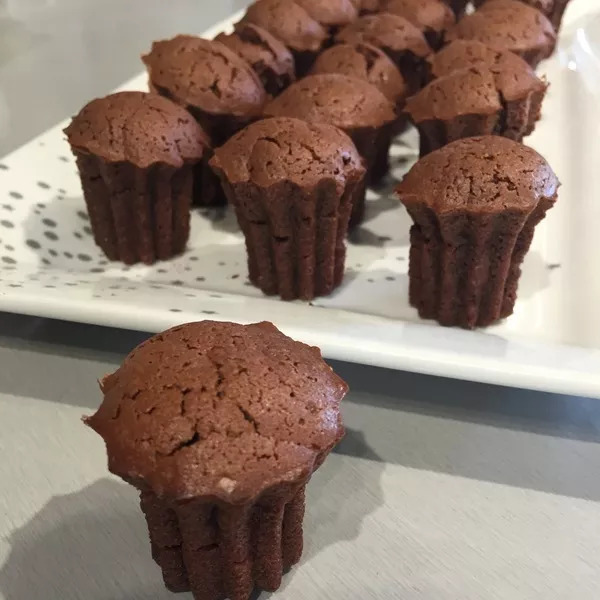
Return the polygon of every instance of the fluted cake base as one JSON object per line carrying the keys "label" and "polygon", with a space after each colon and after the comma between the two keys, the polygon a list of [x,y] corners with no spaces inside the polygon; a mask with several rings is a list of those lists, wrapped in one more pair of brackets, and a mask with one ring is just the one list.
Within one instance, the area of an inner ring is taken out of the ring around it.
{"label": "fluted cake base", "polygon": [[512,314],[517,296],[517,289],[523,260],[532,242],[535,227],[544,217],[548,209],[554,204],[555,198],[542,200],[531,214],[513,212],[496,214],[469,215],[465,213],[438,217],[432,211],[425,209],[413,211],[415,222],[411,229],[411,241],[409,271],[409,300],[411,305],[418,309],[421,318],[437,320],[441,325],[471,328],[487,326]]}
{"label": "fluted cake base", "polygon": [[140,262],[151,264],[158,260],[168,259],[182,252],[185,248],[190,233],[190,210],[193,192],[194,166],[188,165],[178,169],[165,165],[155,165],[143,170],[125,162],[109,163],[92,155],[77,153],[77,161],[94,240],[110,260],[118,260],[130,265]]}
{"label": "fluted cake base", "polygon": [[252,184],[224,185],[228,200],[235,206],[237,218],[245,237],[248,256],[249,280],[267,295],[278,295],[285,300],[301,299],[309,300],[315,297],[328,295],[341,284],[344,273],[346,250],[345,241],[351,214],[362,180],[348,181],[341,193],[335,180],[325,180],[313,189],[304,189],[287,181],[264,190]]}
{"label": "fluted cake base", "polygon": [[148,524],[153,558],[161,568],[166,587],[173,592],[192,592],[196,600],[247,600],[256,587],[270,592],[279,588],[284,572],[300,560],[303,547],[303,534],[302,525],[305,507],[305,485],[286,486],[279,487],[251,504],[238,506],[195,501],[174,505],[161,499],[148,490],[141,493],[141,506]]}

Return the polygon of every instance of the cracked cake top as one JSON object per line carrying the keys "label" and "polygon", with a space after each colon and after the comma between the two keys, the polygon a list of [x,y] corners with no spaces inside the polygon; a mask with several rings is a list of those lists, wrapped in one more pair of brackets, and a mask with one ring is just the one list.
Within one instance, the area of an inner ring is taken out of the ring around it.
{"label": "cracked cake top", "polygon": [[542,198],[554,198],[559,184],[558,179],[544,158],[533,149],[504,137],[496,136],[481,136],[458,140],[432,152],[419,160],[410,170],[396,189],[400,199],[408,209],[425,206],[438,215],[446,215],[458,213],[492,213],[502,210],[521,212],[531,212]]}
{"label": "cracked cake top", "polygon": [[328,37],[328,31],[306,11],[303,7],[292,0],[257,0],[248,7],[241,21],[253,23],[265,29],[278,39],[285,43],[287,47],[296,52],[308,51],[313,52],[319,51]]}
{"label": "cracked cake top", "polygon": [[497,90],[504,101],[511,101],[526,98],[532,93],[544,91],[547,86],[546,82],[538,77],[529,64],[521,57],[509,51],[498,51],[482,43],[471,40],[455,40],[447,45],[440,51],[428,59],[430,71],[433,78],[444,78],[464,69],[474,68],[481,71],[488,71],[493,75]]}
{"label": "cracked cake top", "polygon": [[132,351],[117,371],[101,381],[104,398],[99,410],[85,422],[102,436],[106,443],[110,471],[139,487],[149,487],[157,495],[180,499],[204,496],[236,502],[256,497],[273,485],[307,479],[323,457],[344,435],[338,406],[348,387],[323,360],[319,350],[288,338],[267,322],[248,325],[204,321],[179,326],[151,338]]}
{"label": "cracked cake top", "polygon": [[481,42],[500,51],[508,50],[519,54],[530,53],[536,50],[546,56],[551,54],[556,42],[556,34],[550,21],[539,11],[534,8],[516,0],[492,0],[485,3],[481,8],[459,20],[455,26],[448,31],[446,38],[446,42],[458,39],[473,40]]}
{"label": "cracked cake top", "polygon": [[222,32],[214,39],[225,45],[246,61],[260,77],[267,92],[272,95],[276,95],[295,79],[295,64],[293,56],[288,48],[279,40],[266,30],[251,23],[240,22],[235,27],[234,31],[228,34]]}
{"label": "cracked cake top", "polygon": [[389,99],[396,103],[403,102],[407,91],[404,79],[396,66],[388,56],[380,49],[369,44],[358,44],[336,44],[319,55],[312,68],[311,74],[337,73],[367,81],[376,87]]}
{"label": "cracked cake top", "polygon": [[340,189],[344,188],[349,178],[359,178],[365,173],[362,161],[351,139],[340,129],[324,123],[311,123],[288,117],[277,117],[262,120],[252,124],[234,136],[224,145],[216,150],[210,163],[214,170],[220,171],[231,184],[244,184],[250,182],[265,188],[285,181],[306,188],[316,187],[325,180],[333,180]]}
{"label": "cracked cake top", "polygon": [[208,137],[190,114],[178,105],[159,95],[130,91],[117,93],[91,101],[84,107],[65,130],[70,145],[79,152],[94,154],[109,162],[130,162],[141,168],[160,163],[181,167],[184,163],[200,161],[210,144]]}
{"label": "cracked cake top", "polygon": [[198,109],[205,113],[217,115],[233,115],[241,117],[259,116],[267,96],[260,79],[248,63],[222,43],[187,35],[179,35],[172,39],[154,42],[150,53],[142,57],[148,70],[151,87],[163,95],[186,107]]}
{"label": "cracked cake top", "polygon": [[265,116],[277,117],[284,116],[300,119],[313,123],[328,123],[345,130],[370,127],[379,127],[394,122],[397,118],[395,106],[378,88],[366,81],[338,73],[323,73],[310,75],[294,83],[265,107]]}

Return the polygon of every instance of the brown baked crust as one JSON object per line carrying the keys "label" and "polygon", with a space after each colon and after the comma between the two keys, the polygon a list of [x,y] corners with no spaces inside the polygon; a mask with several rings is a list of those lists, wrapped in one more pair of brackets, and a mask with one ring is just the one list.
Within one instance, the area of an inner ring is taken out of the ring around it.
{"label": "brown baked crust", "polygon": [[441,50],[427,57],[429,74],[432,79],[448,75],[457,70],[473,67],[489,67],[495,64],[500,53],[499,51],[481,42],[474,40],[469,40],[457,39],[444,46]]}
{"label": "brown baked crust", "polygon": [[205,321],[176,327],[149,339],[134,350],[115,373],[104,378],[101,384],[104,400],[96,413],[85,422],[102,436],[107,446],[110,471],[127,481],[171,500],[207,499],[235,503],[256,499],[279,483],[304,483],[320,460],[344,434],[338,406],[348,387],[322,359],[318,349],[304,345],[285,336],[269,323],[249,325]]}
{"label": "brown baked crust", "polygon": [[187,108],[211,136],[216,145],[221,143],[236,131],[259,116],[268,97],[258,76],[247,62],[220,42],[187,35],[179,35],[172,39],[154,42],[150,53],[142,57],[148,71],[151,89]]}
{"label": "brown baked crust", "polygon": [[235,207],[238,220],[246,239],[250,281],[268,295],[278,295],[287,300],[298,298],[307,299],[331,293],[343,281],[346,232],[355,197],[364,186],[365,169],[353,143],[342,131],[329,125],[307,122],[289,118],[273,118],[255,123],[235,136],[224,146],[217,150],[211,164],[220,176],[229,199]]}
{"label": "brown baked crust", "polygon": [[64,131],[71,147],[79,153],[92,154],[110,163],[127,162],[143,169],[159,163],[176,167],[200,161],[210,147],[208,136],[186,111],[172,102],[155,94],[140,92],[119,92],[90,102],[78,113]]}
{"label": "brown baked crust", "polygon": [[[208,138],[189,113],[169,100],[156,95],[139,92],[121,92],[91,102],[82,109],[65,131],[77,162],[94,240],[110,260],[119,260],[127,264],[142,262],[148,264],[170,258],[184,250],[189,234],[189,221],[195,174],[210,151]],[[202,180],[196,179],[196,185],[201,188]]]}
{"label": "brown baked crust", "polygon": [[358,78],[368,82],[374,86],[400,109],[403,107],[407,91],[405,82],[398,68],[382,50],[371,44],[336,44],[319,55],[312,69],[310,74],[336,73]]}
{"label": "brown baked crust", "polygon": [[424,60],[432,51],[422,32],[409,21],[403,17],[383,12],[361,17],[340,31],[334,39],[338,43],[358,44],[356,43],[370,44],[379,48],[387,54],[400,70],[411,92],[418,90],[422,85],[424,74]]}
{"label": "brown baked crust", "polygon": [[207,113],[218,115],[224,114],[242,117],[259,115],[266,98],[263,86],[257,76],[245,61],[221,43],[187,35],[179,35],[172,39],[154,42],[150,53],[142,57],[147,67],[151,83],[157,88],[166,90],[171,98],[182,105],[198,108]]}
{"label": "brown baked crust", "polygon": [[358,12],[356,7],[351,0],[328,0],[324,3],[323,0],[294,0],[294,2],[304,8],[309,15],[323,26],[330,28],[338,28],[346,25],[355,20],[358,16]]}
{"label": "brown baked crust", "polygon": [[327,31],[314,19],[308,13],[305,9],[292,0],[258,0],[249,6],[242,20],[253,23],[265,29],[288,46],[291,50],[318,52],[327,38]]}
{"label": "brown baked crust", "polygon": [[430,69],[433,75],[445,74],[436,78],[406,102],[406,111],[418,128],[420,133],[422,156],[457,139],[479,135],[495,134],[519,141],[532,132],[541,113],[541,107],[547,86],[524,60],[509,51],[497,52],[477,42],[459,41],[451,43],[431,60]]}
{"label": "brown baked crust", "polygon": [[418,161],[398,187],[398,195],[414,221],[412,228],[409,273],[409,299],[422,318],[435,319],[443,325],[472,328],[486,326],[511,314],[515,303],[521,264],[531,243],[535,227],[556,200],[559,183],[551,168],[537,152],[518,143],[499,136],[485,136],[460,140],[435,151]]}
{"label": "brown baked crust", "polygon": [[538,77],[533,69],[519,56],[509,51],[497,51],[477,41],[463,40],[456,40],[428,59],[431,78],[437,78],[447,76],[461,69],[477,68],[490,70],[494,75],[497,89],[504,101],[511,102],[525,98],[533,93],[545,92],[548,84]]}
{"label": "brown baked crust", "polygon": [[264,112],[266,116],[283,116],[296,118],[315,123],[325,122],[345,130],[366,127],[382,127],[395,121],[397,117],[394,106],[376,87],[365,81],[337,73],[311,75],[295,83],[267,105]]}
{"label": "brown baked crust", "polygon": [[517,0],[491,0],[483,5],[480,9],[460,20],[453,28],[448,31],[446,38],[449,42],[458,39],[473,40],[481,42],[499,51],[512,51],[520,56],[535,68],[540,61],[550,56],[554,50],[556,43],[556,33],[550,21],[539,11]]}
{"label": "brown baked crust", "polygon": [[375,15],[368,15],[360,18],[341,30],[336,37],[336,43],[367,43],[383,49],[393,58],[403,52],[409,52],[422,59],[431,53],[431,49],[419,29],[405,18],[388,13],[379,13]]}
{"label": "brown baked crust", "polygon": [[476,67],[472,67],[457,71],[445,77],[438,78],[426,86],[416,95],[408,99],[406,109],[412,120],[417,124],[426,121],[437,120],[448,121],[458,116],[469,115],[498,115],[503,108],[497,91],[493,74],[490,70]]}
{"label": "brown baked crust", "polygon": [[[336,73],[309,75],[292,85],[277,98],[270,102],[265,109],[265,115],[292,117],[315,123],[328,123],[344,130],[352,139],[367,166],[369,180],[374,182],[382,178],[389,170],[388,152],[398,119],[395,105],[382,94],[377,88],[366,81]],[[360,213],[362,201],[357,198],[356,210]],[[353,219],[353,225],[361,218],[355,211]]]}
{"label": "brown baked crust", "polygon": [[435,49],[439,48],[443,43],[445,32],[453,26],[456,20],[453,12],[449,6],[441,0],[382,0],[380,7],[382,11],[398,15],[405,18],[422,31],[430,46]]}
{"label": "brown baked crust", "polygon": [[214,39],[229,48],[250,64],[261,80],[268,94],[276,96],[295,80],[295,67],[293,55],[283,43],[267,31],[256,25],[242,22],[237,24],[234,31],[229,34],[221,33]]}
{"label": "brown baked crust", "polygon": [[[519,0],[522,2],[542,12],[550,21],[557,32],[560,28],[564,12],[570,0]],[[486,0],[475,0],[474,5],[478,8],[484,4]]]}
{"label": "brown baked crust", "polygon": [[130,354],[118,370],[101,381],[104,399],[96,414],[85,421],[106,440],[110,470],[141,490],[141,506],[148,524],[153,558],[161,567],[166,587],[175,592],[190,591],[200,600],[247,600],[255,587],[272,591],[279,587],[283,572],[299,560],[302,550],[302,523],[304,511],[304,488],[310,476],[343,435],[339,405],[348,388],[323,360],[319,350],[289,339],[269,323],[243,325],[205,321],[176,327],[147,340]]}
{"label": "brown baked crust", "polygon": [[252,183],[260,187],[266,188],[285,181],[305,189],[316,188],[324,179],[333,181],[340,191],[345,187],[347,178],[360,173],[363,169],[361,159],[350,139],[340,130],[323,122],[311,123],[291,118],[282,117],[260,121],[240,132],[216,151],[211,164],[222,172],[230,183]]}
{"label": "brown baked crust", "polygon": [[[524,145],[500,136],[480,136],[457,141],[418,161],[412,168],[398,187],[403,203],[410,209],[416,199],[438,214],[466,211],[473,213],[497,212],[501,209],[530,213],[542,198],[552,198],[556,192],[558,181],[550,166],[536,151]],[[460,184],[461,180],[470,184],[466,187]],[[503,201],[498,203],[499,191]],[[450,181],[455,182],[454,186],[447,186]]]}

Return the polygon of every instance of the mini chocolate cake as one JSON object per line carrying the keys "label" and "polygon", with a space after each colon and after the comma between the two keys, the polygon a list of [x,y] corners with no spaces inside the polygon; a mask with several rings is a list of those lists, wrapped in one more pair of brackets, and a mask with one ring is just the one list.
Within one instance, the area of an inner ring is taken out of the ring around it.
{"label": "mini chocolate cake", "polygon": [[[429,79],[433,79],[446,76],[458,70],[474,67],[490,68],[495,65],[499,57],[504,53],[478,41],[458,39],[444,46],[441,50],[427,58]],[[518,60],[522,61],[522,59],[518,56]]]}
{"label": "mini chocolate cake", "polygon": [[455,15],[449,6],[441,0],[381,0],[381,10],[390,13],[398,15],[405,18],[422,31],[430,46],[434,49],[438,49],[443,44],[445,32],[455,24]]}
{"label": "mini chocolate cake", "polygon": [[[519,0],[522,2],[542,12],[551,22],[556,32],[560,29],[563,15],[570,0]],[[486,0],[475,0],[474,5],[478,8],[484,4]]]}
{"label": "mini chocolate cake", "polygon": [[187,35],[180,35],[170,40],[154,42],[150,53],[142,58],[148,70],[151,89],[187,108],[209,134],[215,145],[220,145],[237,131],[260,116],[267,98],[265,90],[258,76],[246,61],[220,42],[207,40]]}
{"label": "mini chocolate cake", "polygon": [[233,33],[229,34],[221,33],[215,39],[229,48],[250,64],[261,80],[266,91],[272,96],[276,96],[295,80],[295,68],[293,56],[286,46],[267,31],[250,23],[238,23]]}
{"label": "mini chocolate cake", "polygon": [[[352,138],[367,167],[367,180],[374,183],[380,180],[389,170],[389,149],[393,135],[398,126],[398,116],[395,111],[395,107],[376,87],[365,81],[344,75],[328,73],[330,74],[311,75],[295,83],[265,107],[265,115],[272,117],[292,117],[313,123],[327,123],[343,130]],[[351,222],[352,227],[362,220],[364,212],[364,192],[356,195]]]}
{"label": "mini chocolate cake", "polygon": [[383,50],[398,67],[406,82],[411,93],[419,89],[423,82],[425,59],[432,51],[422,32],[405,18],[388,13],[379,13],[374,15],[363,16],[340,31],[335,39],[337,43],[355,44],[360,43],[373,45]]}
{"label": "mini chocolate cake", "polygon": [[258,0],[248,7],[242,21],[253,23],[268,31],[287,46],[294,55],[297,76],[302,76],[309,70],[318,54],[329,38],[329,31],[309,15],[307,11],[293,0]]}
{"label": "mini chocolate cake", "polygon": [[364,186],[364,169],[361,158],[350,138],[340,130],[330,125],[311,123],[289,118],[274,118],[253,124],[235,136],[215,152],[210,164],[220,176],[229,201],[235,206],[238,221],[246,239],[250,281],[268,295],[280,295],[283,300],[302,299],[309,300],[317,296],[328,295],[342,282],[345,262],[345,239],[355,196]]}
{"label": "mini chocolate cake", "polygon": [[323,360],[319,350],[287,338],[270,323],[247,325],[206,321],[179,326],[150,338],[131,352],[117,371],[102,380],[103,403],[86,423],[105,440],[109,470],[140,490],[141,506],[147,521],[153,557],[162,570],[165,586],[173,592],[192,591],[195,600],[249,600],[255,587],[273,591],[280,586],[283,573],[300,560],[302,554],[305,489],[310,477],[344,434],[339,405],[348,387]]}
{"label": "mini chocolate cake", "polygon": [[323,0],[293,0],[298,4],[304,8],[310,16],[328,30],[330,35],[334,35],[340,28],[354,21],[358,16],[358,11],[352,0],[328,0],[324,3]]}
{"label": "mini chocolate cake", "polygon": [[311,74],[336,73],[365,80],[379,89],[379,91],[396,105],[398,115],[402,112],[405,103],[406,91],[406,85],[402,76],[397,67],[382,50],[371,44],[336,44],[322,53],[314,64]]}
{"label": "mini chocolate cake", "polygon": [[501,136],[485,136],[459,140],[429,154],[416,163],[398,187],[398,195],[412,218],[409,276],[409,300],[422,318],[435,319],[443,325],[471,328],[487,326],[513,313],[521,265],[531,243],[535,228],[556,201],[559,183],[552,169],[536,151]]}
{"label": "mini chocolate cake", "polygon": [[158,95],[139,92],[120,92],[87,104],[64,131],[76,158],[94,239],[97,244],[110,260],[119,260],[127,264],[142,262],[148,264],[173,257],[184,250],[189,236],[190,216],[195,172],[210,149],[208,137],[189,113],[169,100]]}
{"label": "mini chocolate cake", "polygon": [[520,56],[534,68],[544,59],[550,56],[554,50],[556,42],[556,33],[550,21],[539,11],[517,0],[490,0],[472,14],[464,17],[453,28],[448,31],[446,38],[448,42],[459,39],[479,41],[499,51],[511,51]]}
{"label": "mini chocolate cake", "polygon": [[[524,60],[510,52],[497,52],[484,46],[472,48],[477,42],[457,42],[452,43],[440,52],[440,57],[431,61],[432,74],[444,73],[448,69],[449,73],[435,79],[407,101],[406,111],[419,130],[421,143],[421,156],[460,138],[491,134],[500,135],[518,141],[532,132],[541,113],[541,107],[547,86]],[[468,65],[471,58],[476,66],[454,69],[460,65]]]}

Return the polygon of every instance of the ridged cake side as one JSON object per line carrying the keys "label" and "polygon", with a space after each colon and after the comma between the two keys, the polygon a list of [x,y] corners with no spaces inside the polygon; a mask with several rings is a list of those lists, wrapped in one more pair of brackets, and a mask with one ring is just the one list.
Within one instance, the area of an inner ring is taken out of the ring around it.
{"label": "ridged cake side", "polygon": [[153,558],[161,568],[166,587],[173,592],[192,591],[195,600],[247,600],[255,587],[269,591],[275,590],[280,586],[283,573],[300,560],[303,545],[304,485],[281,485],[251,504],[238,506],[193,501],[172,506],[149,491],[141,492],[141,506],[146,518],[150,535]]}
{"label": "ridged cake side", "polygon": [[151,264],[158,260],[167,259],[184,251],[189,236],[190,224],[190,209],[194,176],[194,166],[185,164],[180,170],[160,163],[144,169],[125,162],[110,163],[88,153],[76,152],[77,163],[80,173],[86,203],[95,240],[110,260],[119,260],[127,264],[140,262]]}
{"label": "ridged cake side", "polygon": [[279,295],[286,300],[299,298],[307,300],[318,296],[330,294],[342,281],[346,251],[345,239],[356,192],[360,183],[359,178],[349,180],[341,195],[333,180],[325,180],[312,190],[305,190],[289,182],[278,184],[266,191],[251,184],[230,184],[224,181],[224,186],[229,202],[235,206],[237,217],[246,239],[250,281],[268,295]]}
{"label": "ridged cake side", "polygon": [[442,325],[470,328],[487,326],[513,313],[522,262],[531,244],[535,228],[555,202],[557,196],[541,200],[531,214],[514,212],[475,216],[464,213],[439,218],[428,208],[414,208],[410,211],[415,223],[411,229],[411,242],[409,276],[409,300],[422,318],[435,319]]}

